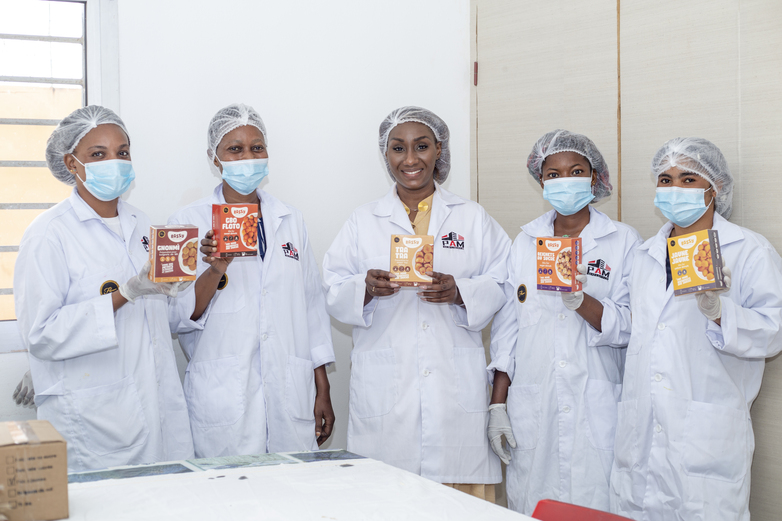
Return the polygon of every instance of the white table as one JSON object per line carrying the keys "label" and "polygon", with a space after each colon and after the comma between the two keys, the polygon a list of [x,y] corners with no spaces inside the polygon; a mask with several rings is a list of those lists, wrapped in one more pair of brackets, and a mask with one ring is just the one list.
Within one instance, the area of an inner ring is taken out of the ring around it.
{"label": "white table", "polygon": [[372,459],[345,459],[333,461],[303,462],[294,457],[279,455],[292,461],[272,466],[203,470],[186,462],[176,462],[192,468],[194,472],[76,483],[69,483],[70,521],[174,520],[203,521],[284,520],[406,520],[410,519],[455,520],[530,520],[530,518],[465,494],[410,473]]}

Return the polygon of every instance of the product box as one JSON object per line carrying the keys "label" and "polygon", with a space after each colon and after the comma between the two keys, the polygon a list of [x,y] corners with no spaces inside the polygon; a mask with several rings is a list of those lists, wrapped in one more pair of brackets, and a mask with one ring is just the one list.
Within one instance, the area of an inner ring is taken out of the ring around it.
{"label": "product box", "polygon": [[391,248],[390,271],[398,276],[392,281],[402,286],[418,286],[422,284],[431,282],[432,278],[424,273],[433,270],[434,237],[427,235],[391,235]]}
{"label": "product box", "polygon": [[258,254],[258,204],[212,204],[212,225],[215,239],[218,243],[217,252],[212,254],[216,257],[229,257],[254,256]]}
{"label": "product box", "polygon": [[151,267],[148,277],[151,281],[158,283],[163,282],[173,282],[192,281],[196,279],[196,267],[199,254],[198,246],[199,240],[197,227],[193,225],[152,225],[150,229],[150,247],[149,251]]}
{"label": "product box", "polygon": [[32,420],[14,422],[0,422],[0,486],[0,513],[4,514],[10,521],[49,520],[61,519],[69,517],[68,496],[67,457],[66,442],[47,420]]}
{"label": "product box", "polygon": [[582,238],[549,237],[538,237],[536,241],[537,245],[537,289],[542,290],[564,292],[574,292],[581,291],[583,285],[576,279],[577,271],[577,265],[582,263]]}
{"label": "product box", "polygon": [[672,282],[675,296],[712,290],[724,289],[726,287],[722,271],[722,257],[718,237],[718,232],[714,230],[702,230],[688,235],[670,238],[668,242],[668,250],[672,276]]}

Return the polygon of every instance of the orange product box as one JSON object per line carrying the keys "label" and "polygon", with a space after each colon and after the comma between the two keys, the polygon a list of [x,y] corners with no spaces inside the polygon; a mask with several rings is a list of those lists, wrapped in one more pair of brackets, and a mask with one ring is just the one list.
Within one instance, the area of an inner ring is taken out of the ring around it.
{"label": "orange product box", "polygon": [[706,291],[724,289],[726,286],[722,270],[723,266],[717,230],[701,230],[691,234],[670,238],[668,242],[668,251],[672,276],[672,282],[675,296]]}
{"label": "orange product box", "polygon": [[148,277],[151,281],[158,283],[163,282],[173,282],[192,281],[196,279],[196,266],[199,253],[198,248],[198,228],[194,225],[152,225],[150,229],[150,261],[151,267]]}
{"label": "orange product box", "polygon": [[391,235],[391,248],[390,271],[398,276],[392,281],[402,286],[418,286],[432,281],[432,277],[426,276],[425,272],[433,270],[434,237],[429,235]]}
{"label": "orange product box", "polygon": [[537,245],[537,289],[542,290],[564,292],[574,292],[581,291],[583,285],[576,279],[577,271],[577,265],[582,263],[582,238],[549,237],[538,237],[536,241]]}
{"label": "orange product box", "polygon": [[218,241],[217,250],[212,256],[219,257],[230,257],[253,256],[258,255],[258,204],[212,204],[212,226],[214,234],[214,240]]}

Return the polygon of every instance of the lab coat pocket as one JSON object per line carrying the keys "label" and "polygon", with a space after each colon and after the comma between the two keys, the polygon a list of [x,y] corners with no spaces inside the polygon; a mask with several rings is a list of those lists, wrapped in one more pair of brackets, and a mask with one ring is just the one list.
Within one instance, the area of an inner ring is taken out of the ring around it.
{"label": "lab coat pocket", "polygon": [[312,361],[308,359],[304,359],[289,355],[288,359],[286,379],[286,407],[290,415],[295,419],[305,421],[314,421],[314,406],[316,394],[314,379],[314,369]]}
{"label": "lab coat pocket", "polygon": [[620,401],[617,405],[617,415],[616,432],[614,446],[614,460],[615,464],[618,469],[632,469],[638,460],[639,448],[639,441],[636,427],[637,415],[637,400]]}
{"label": "lab coat pocket", "polygon": [[739,481],[746,476],[751,456],[749,437],[749,419],[747,413],[740,410],[713,404],[691,401],[686,416],[684,433],[685,439],[683,454],[685,472],[690,476],[732,482]]}
{"label": "lab coat pocket", "polygon": [[397,398],[395,358],[393,349],[381,349],[363,352],[356,355],[353,364],[351,373],[350,400],[351,412],[361,419],[386,415],[393,409]]}
{"label": "lab coat pocket", "polygon": [[465,411],[470,413],[484,412],[488,411],[489,399],[487,368],[484,348],[482,346],[473,348],[454,348],[454,361],[458,394],[458,402]]}
{"label": "lab coat pocket", "polygon": [[220,359],[191,362],[187,368],[184,389],[192,425],[204,428],[229,425],[235,424],[243,415],[245,407],[244,395],[241,391],[241,383],[238,357],[234,356]]}
{"label": "lab coat pocket", "polygon": [[85,442],[82,446],[88,450],[101,456],[127,450],[144,444],[148,438],[149,430],[135,382],[130,375],[112,384],[72,391],[74,404],[78,412],[78,423]]}
{"label": "lab coat pocket", "polygon": [[540,385],[520,385],[512,384],[509,389],[507,401],[507,409],[517,447],[513,450],[530,450],[536,448],[538,439],[541,408]]}
{"label": "lab coat pocket", "polygon": [[586,384],[585,395],[585,405],[588,427],[588,437],[594,448],[601,450],[613,450],[618,410],[617,404],[621,391],[621,384],[615,384],[611,381],[588,379]]}

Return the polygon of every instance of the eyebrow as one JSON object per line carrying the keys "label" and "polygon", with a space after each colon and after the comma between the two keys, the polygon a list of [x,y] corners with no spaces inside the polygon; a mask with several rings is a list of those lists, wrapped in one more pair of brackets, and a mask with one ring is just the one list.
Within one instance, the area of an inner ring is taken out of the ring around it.
{"label": "eyebrow", "polygon": [[[565,168],[567,170],[575,168],[575,167],[586,168],[585,166],[580,163],[577,163]],[[554,170],[556,171],[557,169],[555,167],[551,166],[546,169],[547,171]]]}
{"label": "eyebrow", "polygon": [[88,150],[95,149],[99,149],[106,150],[107,148],[107,147],[100,145],[94,145],[90,147],[88,147]]}
{"label": "eyebrow", "polygon": [[[429,136],[424,135],[414,139],[413,141],[416,142],[425,139],[431,139],[431,137]],[[393,137],[389,139],[395,141],[404,142],[404,140],[400,138],[394,137]]]}

